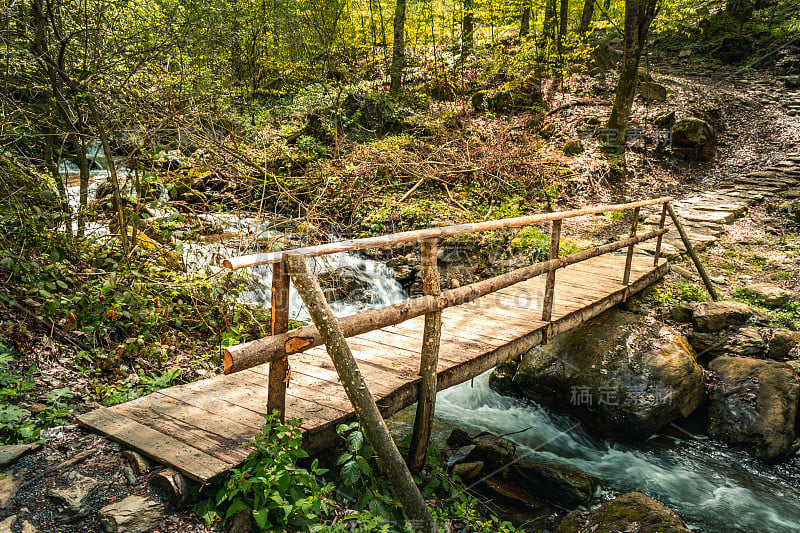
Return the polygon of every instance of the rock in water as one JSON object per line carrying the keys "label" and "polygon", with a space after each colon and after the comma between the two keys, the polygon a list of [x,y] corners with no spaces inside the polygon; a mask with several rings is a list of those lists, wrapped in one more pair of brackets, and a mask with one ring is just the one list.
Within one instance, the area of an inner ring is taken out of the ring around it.
{"label": "rock in water", "polygon": [[725,301],[719,302],[705,302],[694,305],[692,314],[694,330],[698,332],[708,333],[716,331],[732,325],[743,325],[754,314],[748,305],[739,302]]}
{"label": "rock in water", "polygon": [[712,126],[706,122],[698,118],[686,118],[676,122],[672,127],[672,139],[673,149],[677,149],[677,151],[688,157],[701,160],[707,160],[714,157],[716,149],[716,133]]}
{"label": "rock in water", "polygon": [[516,364],[500,365],[492,376],[490,384],[497,392],[517,394],[578,417],[595,435],[626,439],[645,439],[670,422],[690,415],[704,400],[703,370],[696,362],[693,350],[685,339],[672,330],[656,322],[643,325],[641,317],[632,313],[614,310],[605,313],[583,325],[555,338],[549,345],[534,348],[524,356],[518,372]]}
{"label": "rock in water", "polygon": [[590,512],[574,511],[566,516],[556,529],[556,533],[611,532],[662,533],[691,533],[679,516],[656,501],[638,492],[632,492],[618,497],[613,500]]}
{"label": "rock in water", "polygon": [[710,394],[709,421],[708,431],[710,436],[726,442],[745,446],[752,455],[765,460],[777,459],[788,451],[795,435],[795,423],[798,400],[800,396],[800,379],[788,365],[774,361],[747,358],[719,357],[710,362],[709,369],[715,373],[719,380]]}
{"label": "rock in water", "polygon": [[99,512],[100,523],[108,533],[147,533],[156,528],[163,518],[166,511],[166,505],[140,496],[131,495],[119,502],[105,506]]}
{"label": "rock in water", "polygon": [[786,304],[792,299],[793,293],[787,290],[768,283],[757,283],[746,287],[742,290],[744,294],[769,307],[780,307]]}
{"label": "rock in water", "polygon": [[541,497],[564,507],[573,508],[590,503],[600,484],[598,479],[572,467],[545,462],[538,459],[522,459],[511,466],[512,473],[525,487]]}
{"label": "rock in water", "polygon": [[476,447],[471,457],[473,456],[477,457],[494,470],[502,468],[514,459],[516,449],[515,444],[504,438],[489,434],[486,434],[477,436],[473,439],[473,443]]}

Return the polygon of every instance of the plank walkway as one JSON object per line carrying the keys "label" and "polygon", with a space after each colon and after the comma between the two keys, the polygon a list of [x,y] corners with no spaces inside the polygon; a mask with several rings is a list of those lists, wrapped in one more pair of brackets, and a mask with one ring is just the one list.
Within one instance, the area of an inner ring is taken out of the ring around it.
{"label": "plank walkway", "polygon": [[[634,257],[630,285],[622,285],[625,255],[605,255],[566,267],[557,273],[552,323],[541,322],[545,275],[523,282],[458,307],[444,309],[438,372],[439,391],[460,384],[545,341],[550,336],[569,330],[628,298],[664,276],[669,267],[663,259],[656,268],[651,257]],[[127,403],[86,413],[77,419],[81,425],[105,434],[125,445],[196,480],[204,483],[242,464],[251,450],[246,445],[261,428],[267,400],[268,365],[261,365],[248,370],[165,389]],[[385,418],[416,401],[424,316],[347,339],[365,380]],[[324,346],[289,356],[292,375],[286,401],[287,418],[302,418],[305,447],[313,452],[323,449],[332,440],[337,425],[355,416]]]}

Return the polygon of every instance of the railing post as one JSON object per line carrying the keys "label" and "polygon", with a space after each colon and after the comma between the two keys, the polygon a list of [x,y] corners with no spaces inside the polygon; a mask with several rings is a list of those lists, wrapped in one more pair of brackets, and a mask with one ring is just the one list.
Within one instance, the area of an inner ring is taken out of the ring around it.
{"label": "railing post", "polygon": [[[654,256],[654,266],[658,266],[661,250],[662,245],[663,235],[659,235],[657,239]],[[666,218],[668,211],[666,201],[662,207],[662,212],[659,224],[659,229],[663,229],[665,225]]]}
{"label": "railing post", "polygon": [[[288,331],[289,309],[289,289],[290,279],[287,273],[285,262],[281,260],[273,265],[271,304],[271,334],[276,335]],[[281,423],[285,421],[285,399],[289,369],[288,356],[270,363],[269,376],[267,409],[270,414],[275,410],[279,411]]]}
{"label": "railing post", "polygon": [[[623,278],[623,285],[629,285],[634,249],[634,245],[633,244],[628,247],[625,268]],[[633,220],[630,233],[630,237],[635,237],[637,232],[640,210],[639,206],[633,210]]]}
{"label": "railing post", "polygon": [[[542,321],[549,322],[552,316],[552,311],[554,300],[554,296],[556,269],[553,268],[548,271],[545,289],[545,295],[543,305]],[[558,258],[560,243],[560,238],[562,223],[561,219],[552,220],[551,241],[549,255],[550,260]]]}
{"label": "railing post", "polygon": [[[435,405],[437,386],[437,374],[438,358],[441,336],[441,311],[438,310],[425,315],[420,367],[419,373],[421,380],[418,392],[418,401],[411,443],[407,460],[411,470],[417,472],[421,470],[424,464],[430,439],[432,421]],[[422,241],[421,252],[421,264],[424,294],[438,296],[441,292],[437,261],[437,244],[435,239]]]}

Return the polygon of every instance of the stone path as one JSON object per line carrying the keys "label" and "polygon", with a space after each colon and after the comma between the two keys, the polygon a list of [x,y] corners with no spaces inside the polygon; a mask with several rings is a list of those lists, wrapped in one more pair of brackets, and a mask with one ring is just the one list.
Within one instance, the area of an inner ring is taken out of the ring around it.
{"label": "stone path", "polygon": [[[766,199],[781,194],[788,198],[800,198],[800,152],[792,152],[785,159],[772,166],[745,175],[719,185],[716,190],[693,195],[673,203],[678,216],[686,231],[690,241],[696,250],[700,251],[715,243],[725,230],[725,226],[730,224],[746,213],[749,207]],[[681,252],[685,252],[685,247],[676,229],[673,225],[671,229],[665,236],[662,251],[663,256],[669,259],[677,257]],[[658,225],[661,215],[652,210],[646,213],[642,225]],[[635,252],[645,255],[654,255],[655,242],[648,242],[636,247]]]}

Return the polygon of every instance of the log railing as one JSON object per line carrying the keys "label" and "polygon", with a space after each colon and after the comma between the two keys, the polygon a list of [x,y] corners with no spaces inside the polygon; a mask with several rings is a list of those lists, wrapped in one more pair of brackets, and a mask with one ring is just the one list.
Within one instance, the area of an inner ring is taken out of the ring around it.
{"label": "log railing", "polygon": [[[425,315],[420,371],[421,378],[412,444],[407,460],[412,471],[418,471],[424,460],[428,443],[437,387],[436,373],[441,331],[441,310],[460,305],[537,276],[547,274],[541,319],[551,324],[557,269],[614,251],[627,249],[622,284],[629,285],[635,244],[656,238],[654,265],[658,267],[667,215],[671,218],[713,298],[718,299],[670,203],[673,198],[663,197],[652,200],[601,206],[470,224],[455,225],[331,243],[315,246],[235,257],[225,260],[224,265],[233,270],[256,265],[273,264],[271,336],[229,347],[224,352],[224,372],[228,374],[269,362],[268,412],[277,410],[284,419],[286,389],[289,376],[289,355],[325,344],[356,414],[373,444],[380,443],[382,464],[394,465],[393,482],[407,507],[417,509],[426,523],[430,518],[407,472],[397,472],[399,454],[394,446],[344,339]],[[342,252],[389,246],[420,241],[422,257],[423,296],[400,303],[338,319],[334,318],[316,279],[307,267],[306,258]],[[551,222],[551,240],[548,260],[465,286],[446,290],[440,288],[437,261],[437,238],[538,224]],[[597,246],[564,256],[559,256],[563,220],[588,215],[633,210],[629,236],[608,244]],[[288,331],[290,278],[309,309],[314,323]],[[638,221],[641,207],[662,205],[660,221],[656,230],[638,233]]]}

